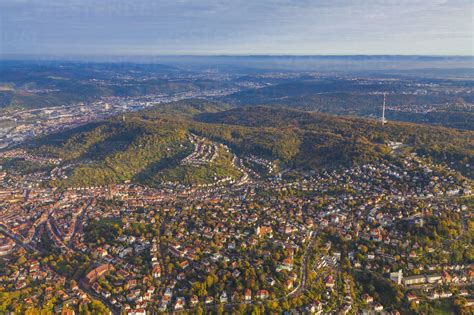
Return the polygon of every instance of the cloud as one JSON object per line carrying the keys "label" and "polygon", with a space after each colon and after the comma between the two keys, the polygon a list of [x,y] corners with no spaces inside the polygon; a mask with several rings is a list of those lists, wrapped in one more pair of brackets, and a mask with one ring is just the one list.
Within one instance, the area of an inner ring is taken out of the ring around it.
{"label": "cloud", "polygon": [[85,53],[98,54],[118,54],[130,52],[141,54],[186,53],[255,53],[348,54],[352,53],[379,54],[413,53],[418,54],[472,54],[473,4],[466,0],[358,0],[354,1],[330,0],[247,0],[203,0],[199,1],[183,0],[168,1],[156,0],[1,0],[0,4],[1,40],[0,50],[4,53],[70,54],[87,47]]}

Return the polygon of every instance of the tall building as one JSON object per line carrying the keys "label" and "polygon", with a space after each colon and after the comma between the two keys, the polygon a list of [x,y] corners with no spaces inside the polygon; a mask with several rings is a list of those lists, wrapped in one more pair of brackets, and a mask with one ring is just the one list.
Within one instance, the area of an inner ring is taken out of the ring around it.
{"label": "tall building", "polygon": [[399,271],[390,273],[390,279],[395,282],[399,285],[401,285],[403,278],[403,273],[401,269]]}

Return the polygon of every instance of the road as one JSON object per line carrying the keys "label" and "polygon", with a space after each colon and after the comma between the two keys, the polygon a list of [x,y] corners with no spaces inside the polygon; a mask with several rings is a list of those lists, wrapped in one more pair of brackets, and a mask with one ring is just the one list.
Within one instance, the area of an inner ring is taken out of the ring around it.
{"label": "road", "polygon": [[311,255],[312,250],[315,244],[317,239],[317,235],[319,234],[320,230],[320,228],[318,228],[312,232],[309,243],[304,254],[303,259],[303,263],[300,270],[300,279],[301,279],[297,287],[287,295],[287,297],[291,297],[296,296],[302,293],[306,288],[306,284],[308,273],[308,269],[309,259]]}
{"label": "road", "polygon": [[21,246],[27,250],[31,252],[37,253],[41,253],[41,251],[30,245],[25,243],[15,234],[10,231],[9,230],[9,229],[2,225],[0,225],[0,233],[1,233],[12,239],[16,242]]}
{"label": "road", "polygon": [[75,219],[73,224],[74,224],[73,232],[70,238],[68,243],[68,247],[73,248],[73,244],[74,238],[77,233],[81,228],[82,230],[82,224],[84,216],[88,207],[91,206],[92,203],[94,199],[93,197],[84,207]]}
{"label": "road", "polygon": [[89,295],[102,302],[110,311],[113,315],[119,315],[120,313],[116,308],[116,307],[111,304],[108,300],[97,294],[91,289],[85,286],[82,282],[83,281],[79,281],[78,284],[79,288],[85,292]]}

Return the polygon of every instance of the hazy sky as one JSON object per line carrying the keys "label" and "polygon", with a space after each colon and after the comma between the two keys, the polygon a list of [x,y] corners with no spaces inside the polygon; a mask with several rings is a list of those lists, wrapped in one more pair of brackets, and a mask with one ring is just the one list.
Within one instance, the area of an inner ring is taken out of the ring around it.
{"label": "hazy sky", "polygon": [[0,0],[1,37],[0,52],[5,54],[70,55],[146,55],[169,54],[401,54],[474,55],[473,28],[474,1],[470,0],[298,0],[167,0]]}

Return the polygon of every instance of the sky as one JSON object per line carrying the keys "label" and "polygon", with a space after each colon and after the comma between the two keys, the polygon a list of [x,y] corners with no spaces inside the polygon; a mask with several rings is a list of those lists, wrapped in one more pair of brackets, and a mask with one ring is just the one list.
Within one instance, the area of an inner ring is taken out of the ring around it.
{"label": "sky", "polygon": [[0,55],[46,55],[62,56],[85,55],[173,55],[178,54],[201,55],[252,55],[256,54],[289,55],[340,55],[363,54],[440,55],[474,55],[473,25],[474,11],[474,1],[470,0],[240,0],[166,0],[0,0]]}

